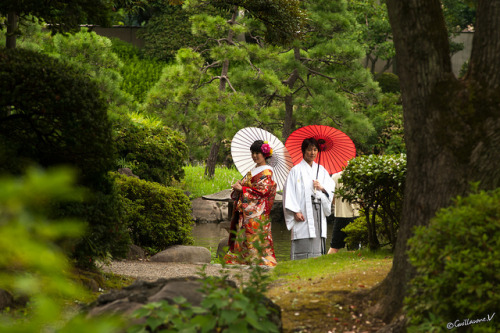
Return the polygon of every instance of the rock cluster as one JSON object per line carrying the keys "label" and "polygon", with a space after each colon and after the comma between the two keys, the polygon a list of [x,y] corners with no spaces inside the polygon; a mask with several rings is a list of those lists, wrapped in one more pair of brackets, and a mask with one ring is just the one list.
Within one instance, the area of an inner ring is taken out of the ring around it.
{"label": "rock cluster", "polygon": [[[147,303],[158,302],[164,300],[171,304],[174,304],[174,298],[181,296],[185,298],[187,302],[194,306],[200,306],[203,299],[204,295],[200,289],[203,285],[201,279],[196,277],[185,277],[181,278],[162,279],[152,282],[137,280],[131,285],[120,290],[101,295],[96,301],[88,306],[85,310],[88,317],[110,314],[121,315],[130,318],[132,313]],[[263,298],[262,305],[272,310],[268,318],[277,325],[280,331],[282,330],[281,315],[281,308],[267,298]],[[227,288],[237,288],[235,283],[230,280],[226,280]]]}

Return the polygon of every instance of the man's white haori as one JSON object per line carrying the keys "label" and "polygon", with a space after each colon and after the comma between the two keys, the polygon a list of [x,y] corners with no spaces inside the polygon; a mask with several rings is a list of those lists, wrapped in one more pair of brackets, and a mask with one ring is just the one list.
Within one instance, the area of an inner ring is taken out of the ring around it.
{"label": "man's white haori", "polygon": [[[316,231],[314,226],[313,207],[311,196],[321,199],[321,220],[322,230],[321,237],[327,238],[327,224],[326,219],[331,213],[331,209],[335,184],[334,182],[324,167],[314,162],[311,167],[306,161],[303,160],[291,169],[288,175],[283,194],[283,207],[287,229],[291,231],[291,239],[316,238]],[[329,196],[321,191],[314,191],[313,182],[314,181],[319,167],[319,171],[317,179],[325,189]],[[300,212],[305,216],[305,221],[301,222],[295,221],[294,213]]]}

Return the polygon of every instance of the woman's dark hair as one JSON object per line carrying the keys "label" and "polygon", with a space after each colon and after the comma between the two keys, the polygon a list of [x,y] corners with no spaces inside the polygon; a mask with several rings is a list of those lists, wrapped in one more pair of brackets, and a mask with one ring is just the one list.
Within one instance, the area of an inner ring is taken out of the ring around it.
{"label": "woman's dark hair", "polygon": [[318,150],[319,152],[319,145],[317,141],[317,140],[312,137],[311,138],[307,138],[303,140],[302,144],[301,149],[303,156],[305,153],[305,152],[309,146],[315,146]]}
{"label": "woman's dark hair", "polygon": [[262,152],[261,148],[264,143],[264,141],[262,140],[257,140],[251,145],[250,150],[252,152],[259,153],[263,154],[266,160],[269,158],[270,158],[270,156],[266,157]]}

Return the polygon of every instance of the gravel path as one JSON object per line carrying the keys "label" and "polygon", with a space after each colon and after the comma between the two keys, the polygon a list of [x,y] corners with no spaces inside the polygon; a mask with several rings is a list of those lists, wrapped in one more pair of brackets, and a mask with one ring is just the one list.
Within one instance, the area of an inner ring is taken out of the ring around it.
{"label": "gravel path", "polygon": [[[124,261],[112,261],[110,265],[104,265],[100,268],[106,272],[111,272],[118,275],[128,276],[130,277],[147,281],[154,281],[160,278],[170,278],[190,276],[199,276],[199,272],[203,268],[203,264],[178,263],[166,262],[160,262],[138,261],[126,260]],[[238,275],[248,277],[249,271],[248,266],[230,265],[226,270],[232,280]],[[205,271],[207,275],[216,276],[220,276],[224,274],[222,266],[219,264],[206,264],[206,268]]]}

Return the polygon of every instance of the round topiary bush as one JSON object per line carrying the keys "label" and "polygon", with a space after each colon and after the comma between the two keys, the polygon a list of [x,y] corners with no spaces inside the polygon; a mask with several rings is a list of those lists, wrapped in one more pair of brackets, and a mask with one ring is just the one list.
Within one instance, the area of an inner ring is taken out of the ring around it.
{"label": "round topiary bush", "polygon": [[159,183],[165,185],[171,184],[173,180],[181,180],[184,176],[184,161],[188,155],[188,148],[180,134],[177,132],[156,122],[143,119],[140,122],[133,119],[128,122],[122,121],[116,129],[116,140],[118,155],[121,161],[125,163],[129,163],[133,172],[142,179]]}
{"label": "round topiary bush", "polygon": [[399,78],[396,74],[385,72],[380,74],[376,77],[376,81],[378,82],[381,89],[383,93],[400,93],[400,89]]}
{"label": "round topiary bush", "polygon": [[[361,211],[360,216],[343,228],[343,230],[347,235],[345,239],[346,248],[352,250],[357,249],[361,246],[362,247],[368,247],[369,243],[369,236],[368,227],[366,222],[366,218],[363,211]],[[376,225],[376,230],[380,230],[383,228],[383,224],[382,219],[378,216],[375,217]],[[383,235],[379,232],[377,236],[382,243],[386,241]]]}
{"label": "round topiary bush", "polygon": [[[45,166],[60,164],[70,164],[78,167],[85,182],[93,183],[98,186],[99,179],[93,179],[112,168],[114,149],[111,133],[111,125],[107,115],[107,104],[100,98],[97,86],[88,79],[85,74],[80,72],[71,66],[48,56],[21,49],[11,50],[1,49],[0,57],[0,134],[7,149],[16,155],[3,156],[0,162],[0,169],[7,171],[22,172],[29,161]],[[26,162],[19,164],[19,160]]]}
{"label": "round topiary bush", "polygon": [[107,174],[113,166],[115,152],[110,122],[107,113],[107,104],[100,96],[98,87],[86,74],[68,64],[51,57],[23,49],[0,49],[0,173],[17,175],[22,174],[28,166],[35,165],[46,167],[61,165],[68,165],[77,170],[78,178],[77,182],[88,189],[90,194],[84,203],[54,207],[50,213],[56,216],[76,217],[86,221],[89,227],[85,236],[73,249],[73,255],[81,265],[91,264],[96,257],[104,258],[110,254],[118,256],[126,254],[128,241],[119,223],[119,211],[113,185]]}
{"label": "round topiary bush", "polygon": [[170,187],[166,187],[154,182],[150,182],[133,177],[129,177],[122,175],[116,175],[116,181],[122,201],[124,205],[124,222],[128,228],[133,243],[147,250],[152,254],[159,252],[172,245],[189,245],[194,242],[191,235],[193,224],[191,214],[191,204],[189,198],[179,189]]}
{"label": "round topiary bush", "polygon": [[411,281],[407,298],[405,299],[406,311],[410,320],[410,332],[445,332],[457,327],[460,331],[477,332],[498,332],[500,328],[498,318],[492,318],[500,308],[500,294],[498,288],[500,276],[500,188],[493,191],[476,193],[466,197],[458,197],[452,206],[439,211],[427,227],[416,227],[415,234],[409,241],[409,257],[417,272],[416,277]]}

